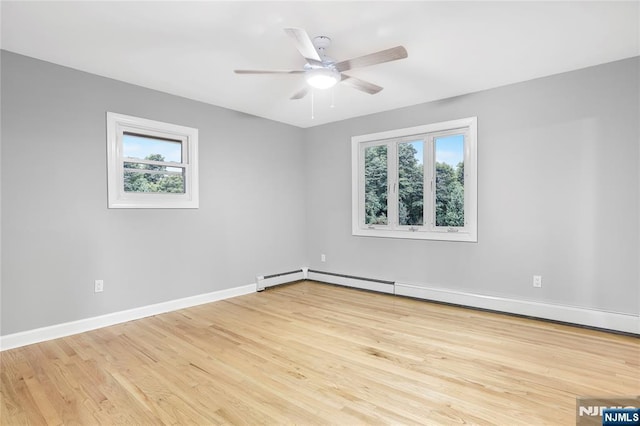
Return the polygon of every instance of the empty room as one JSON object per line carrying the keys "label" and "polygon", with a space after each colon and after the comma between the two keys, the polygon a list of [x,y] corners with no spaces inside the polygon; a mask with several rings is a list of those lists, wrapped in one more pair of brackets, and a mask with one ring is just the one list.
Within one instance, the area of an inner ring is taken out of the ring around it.
{"label": "empty room", "polygon": [[327,1],[1,1],[0,181],[0,425],[223,424],[640,425],[640,2]]}

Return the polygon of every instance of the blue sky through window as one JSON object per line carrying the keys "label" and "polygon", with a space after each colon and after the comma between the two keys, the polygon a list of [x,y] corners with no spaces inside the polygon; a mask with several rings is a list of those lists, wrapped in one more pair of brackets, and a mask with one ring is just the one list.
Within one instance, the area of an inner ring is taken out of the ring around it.
{"label": "blue sky through window", "polygon": [[464,135],[460,134],[452,135],[441,137],[437,137],[435,140],[436,162],[448,164],[454,168],[461,162],[463,162],[464,156]]}
{"label": "blue sky through window", "polygon": [[[464,135],[459,134],[435,138],[436,162],[445,163],[455,168],[457,167],[458,163],[463,162],[464,156]],[[423,158],[424,144],[421,139],[417,141],[407,142],[415,148],[416,152],[415,156],[418,164],[423,164]]]}
{"label": "blue sky through window", "polygon": [[417,140],[419,141],[408,142],[415,148],[416,152],[415,157],[417,161],[418,164],[422,165],[423,163],[423,153],[424,149],[423,148],[424,144],[422,140]]}
{"label": "blue sky through window", "polygon": [[182,147],[181,142],[177,142],[127,134],[123,134],[123,156],[140,159],[144,159],[150,155],[155,154],[159,154],[164,157],[164,161],[182,163]]}

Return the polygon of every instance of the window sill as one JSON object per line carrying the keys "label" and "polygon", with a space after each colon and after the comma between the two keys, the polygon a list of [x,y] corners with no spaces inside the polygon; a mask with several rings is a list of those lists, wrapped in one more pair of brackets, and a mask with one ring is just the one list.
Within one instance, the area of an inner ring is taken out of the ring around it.
{"label": "window sill", "polygon": [[352,230],[352,235],[356,236],[384,238],[405,239],[425,240],[444,241],[469,242],[477,242],[477,235],[475,232],[463,231],[452,232],[442,231],[421,231],[399,230],[373,229],[366,229],[356,228]]}

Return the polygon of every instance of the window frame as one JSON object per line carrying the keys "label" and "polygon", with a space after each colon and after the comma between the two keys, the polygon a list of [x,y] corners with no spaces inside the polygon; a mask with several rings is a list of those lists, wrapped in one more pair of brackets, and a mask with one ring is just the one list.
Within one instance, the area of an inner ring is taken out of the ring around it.
{"label": "window frame", "polygon": [[[111,112],[107,112],[107,142],[108,208],[199,208],[198,162],[198,129],[179,125]],[[124,191],[124,181],[125,163],[151,164],[169,167],[184,168],[184,193],[170,193],[128,192]],[[155,139],[164,139],[181,142],[182,158],[182,163],[156,161],[125,157],[123,153],[123,136],[127,133]]]}
{"label": "window frame", "polygon": [[[352,235],[359,236],[448,241],[477,242],[477,117],[466,118],[352,137]],[[463,227],[452,227],[436,226],[435,220],[436,170],[435,140],[440,136],[464,134],[464,217],[465,223]],[[399,169],[398,160],[399,144],[423,140],[424,209],[423,214],[423,225],[400,225],[398,213],[398,183]],[[366,147],[387,145],[387,224],[370,225],[365,223],[365,185],[364,172]]]}

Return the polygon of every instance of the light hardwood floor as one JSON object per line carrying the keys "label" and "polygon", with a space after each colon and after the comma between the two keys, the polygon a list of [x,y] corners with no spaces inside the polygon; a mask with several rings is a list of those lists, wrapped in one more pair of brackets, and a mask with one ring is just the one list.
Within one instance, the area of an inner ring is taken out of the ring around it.
{"label": "light hardwood floor", "polygon": [[576,396],[636,395],[640,393],[640,339],[579,328],[308,282],[302,282],[232,299],[173,312],[1,353],[1,424],[27,424],[331,424],[348,425],[363,424],[575,424]]}

